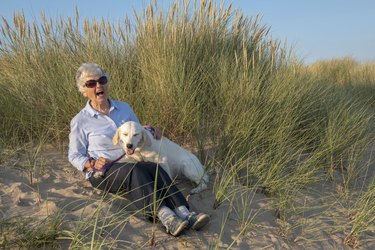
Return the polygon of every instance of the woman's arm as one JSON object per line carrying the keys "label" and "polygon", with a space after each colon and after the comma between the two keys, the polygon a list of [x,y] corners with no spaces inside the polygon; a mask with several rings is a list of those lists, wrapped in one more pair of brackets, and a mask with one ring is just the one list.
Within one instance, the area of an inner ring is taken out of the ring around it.
{"label": "woman's arm", "polygon": [[79,170],[84,172],[85,168],[89,169],[91,165],[89,161],[89,157],[87,156],[87,152],[88,142],[83,132],[75,118],[71,121],[70,128],[69,141],[69,145],[68,158],[71,164]]}

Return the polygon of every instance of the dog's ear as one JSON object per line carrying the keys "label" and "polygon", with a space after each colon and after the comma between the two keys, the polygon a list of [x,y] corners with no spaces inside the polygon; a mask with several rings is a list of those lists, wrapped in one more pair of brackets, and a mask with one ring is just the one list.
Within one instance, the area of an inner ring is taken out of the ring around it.
{"label": "dog's ear", "polygon": [[113,145],[117,145],[118,143],[120,133],[120,129],[118,128],[116,131],[116,132],[113,138]]}
{"label": "dog's ear", "polygon": [[143,128],[142,133],[142,139],[145,146],[150,146],[152,145],[152,141],[151,137],[147,131],[147,130]]}

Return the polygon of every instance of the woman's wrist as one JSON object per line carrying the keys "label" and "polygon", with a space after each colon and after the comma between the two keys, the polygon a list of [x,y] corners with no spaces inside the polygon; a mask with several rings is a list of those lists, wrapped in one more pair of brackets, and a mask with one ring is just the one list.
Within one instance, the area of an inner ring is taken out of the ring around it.
{"label": "woman's wrist", "polygon": [[93,169],[94,164],[95,166],[95,160],[91,158],[90,158],[85,162],[84,166],[84,170],[88,171],[92,171]]}

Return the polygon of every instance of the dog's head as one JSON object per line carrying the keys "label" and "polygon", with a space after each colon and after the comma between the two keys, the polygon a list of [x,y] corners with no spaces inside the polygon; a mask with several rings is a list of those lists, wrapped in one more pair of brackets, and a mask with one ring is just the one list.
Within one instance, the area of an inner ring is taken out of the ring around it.
{"label": "dog's head", "polygon": [[116,132],[113,138],[113,144],[116,145],[120,142],[122,143],[122,146],[125,151],[127,155],[132,155],[134,152],[136,148],[144,146],[150,146],[152,142],[151,143],[151,138],[148,132],[138,123],[132,121],[128,121],[119,127]]}

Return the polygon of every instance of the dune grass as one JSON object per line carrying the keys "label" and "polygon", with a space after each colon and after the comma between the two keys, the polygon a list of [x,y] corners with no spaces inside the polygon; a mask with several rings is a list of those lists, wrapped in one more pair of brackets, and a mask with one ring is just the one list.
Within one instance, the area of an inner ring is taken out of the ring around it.
{"label": "dune grass", "polygon": [[0,220],[0,247],[3,249],[45,249],[58,248],[60,243],[56,240],[60,233],[60,226],[62,222],[61,218],[58,216],[51,216],[53,215],[47,217],[42,220],[37,221],[32,218],[27,218],[19,216],[10,218],[5,218]]}
{"label": "dune grass", "polygon": [[[2,151],[28,143],[66,145],[70,119],[83,107],[85,100],[77,91],[74,81],[75,71],[82,62],[96,62],[106,69],[110,77],[111,98],[129,102],[144,125],[151,124],[165,131],[166,135],[182,144],[193,146],[214,177],[214,190],[217,206],[248,190],[261,190],[272,200],[269,209],[275,211],[276,217],[288,221],[301,203],[299,199],[304,191],[320,181],[340,182],[345,194],[343,199],[353,199],[352,192],[360,192],[353,207],[356,213],[349,236],[359,237],[372,227],[373,219],[368,217],[373,213],[373,173],[366,170],[374,166],[372,159],[368,165],[363,162],[365,150],[374,145],[375,68],[373,64],[360,64],[349,58],[335,59],[304,66],[294,54],[295,52],[270,35],[270,28],[262,24],[260,17],[245,17],[238,11],[212,1],[175,1],[167,11],[159,10],[155,1],[142,13],[135,14],[135,22],[131,23],[128,18],[113,24],[106,20],[80,20],[78,10],[75,18],[47,19],[43,14],[43,23],[36,23],[25,19],[22,13],[15,14],[13,20],[3,19],[0,28],[2,34],[0,47],[1,127],[0,134]],[[253,219],[243,215],[243,225],[250,225]],[[73,241],[88,241],[88,237],[81,239],[71,237]],[[364,179],[365,185],[360,185],[358,179]],[[29,154],[35,158],[36,150]]]}

